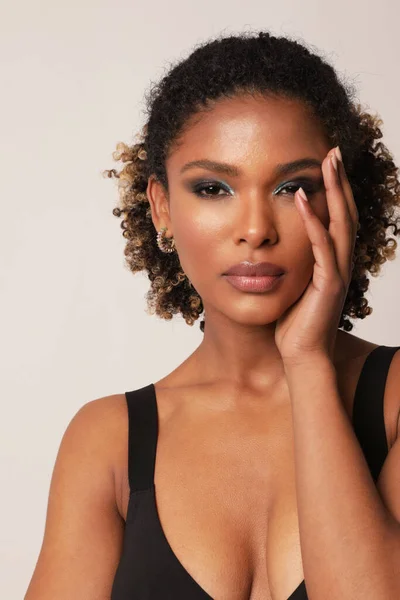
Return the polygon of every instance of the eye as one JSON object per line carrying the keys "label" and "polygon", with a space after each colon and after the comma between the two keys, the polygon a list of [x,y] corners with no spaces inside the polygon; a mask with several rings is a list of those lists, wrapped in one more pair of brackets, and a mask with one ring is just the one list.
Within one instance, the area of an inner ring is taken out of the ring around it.
{"label": "eye", "polygon": [[[202,197],[214,197],[218,196],[222,197],[230,194],[228,190],[219,183],[214,181],[209,182],[204,182],[200,184],[193,186],[192,190],[197,196]],[[229,193],[219,194],[218,191],[222,191],[221,190]],[[207,193],[202,193],[204,190],[208,190]]]}
{"label": "eye", "polygon": [[283,195],[294,195],[297,190],[302,187],[308,196],[309,196],[315,193],[320,189],[323,183],[323,179],[316,185],[306,180],[303,181],[291,182],[283,185],[274,192],[274,196],[275,195],[284,191],[289,190],[288,193],[284,193]]}
{"label": "eye", "polygon": [[[207,198],[218,197],[224,197],[232,195],[232,191],[227,187],[216,181],[204,181],[191,187],[191,191],[199,197]],[[305,179],[307,180],[299,180],[295,182],[289,182],[279,187],[274,193],[274,195],[280,194],[294,196],[295,193],[301,186],[309,197],[320,190],[324,186],[323,179],[317,182],[315,182]]]}

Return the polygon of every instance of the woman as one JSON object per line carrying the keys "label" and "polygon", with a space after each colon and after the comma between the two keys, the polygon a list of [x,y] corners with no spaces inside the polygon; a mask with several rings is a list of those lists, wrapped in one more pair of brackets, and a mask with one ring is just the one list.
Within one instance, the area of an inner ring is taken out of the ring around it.
{"label": "woman", "polygon": [[132,272],[146,271],[151,283],[148,299],[150,310],[166,320],[179,312],[190,326],[205,312],[202,343],[181,365],[161,380],[133,391],[97,399],[83,406],[70,423],[61,444],[52,479],[44,542],[26,600],[69,599],[156,600],[161,599],[272,600],[396,599],[400,597],[400,493],[399,470],[400,348],[379,345],[352,335],[350,318],[361,320],[373,312],[364,296],[369,284],[367,273],[376,276],[385,260],[393,259],[399,227],[393,212],[400,202],[400,186],[393,158],[381,141],[380,121],[361,110],[349,85],[342,83],[331,66],[298,42],[264,32],[219,38],[199,46],[153,87],[147,99],[148,117],[141,139],[130,147],[121,143],[115,156],[125,167],[105,173],[119,178],[120,203],[113,213],[123,219],[127,263]]}

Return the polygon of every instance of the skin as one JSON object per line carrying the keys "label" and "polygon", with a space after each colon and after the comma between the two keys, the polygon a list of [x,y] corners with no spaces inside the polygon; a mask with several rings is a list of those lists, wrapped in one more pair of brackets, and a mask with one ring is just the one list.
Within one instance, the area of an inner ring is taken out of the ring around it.
{"label": "skin", "polygon": [[[283,362],[275,340],[276,321],[300,298],[309,283],[315,260],[303,219],[294,202],[294,192],[302,184],[314,212],[328,230],[329,214],[321,167],[303,169],[283,177],[275,173],[276,165],[311,156],[322,164],[331,149],[322,127],[301,102],[274,98],[239,97],[218,102],[212,110],[194,118],[166,162],[170,194],[153,178],[147,188],[155,228],[168,227],[168,236],[173,236],[182,267],[204,302],[206,325],[203,341],[195,352],[171,374],[156,384],[159,410],[169,425],[165,440],[160,432],[157,476],[159,514],[168,540],[181,562],[211,596],[221,598],[249,598],[262,600],[269,589],[273,600],[286,600],[303,578],[294,483],[294,464],[290,401]],[[338,330],[333,355],[344,404],[351,416],[356,383],[367,355],[377,345]],[[286,280],[272,292],[257,295],[236,290],[221,276],[229,266],[244,260],[268,260],[286,268]],[[186,163],[204,158],[237,166],[239,176],[197,167],[180,173]],[[387,402],[389,444],[394,442],[398,405]],[[203,180],[218,187],[201,191],[214,194],[210,197],[197,197],[192,188]],[[297,182],[299,178],[310,180],[286,191],[281,184]],[[262,473],[249,469],[249,464],[263,465]],[[200,528],[203,536],[199,542],[192,532]],[[204,496],[213,499],[211,506],[204,508]],[[199,555],[185,551],[188,546],[198,548]],[[188,448],[185,459],[179,449]],[[223,526],[229,513],[229,526]],[[196,464],[196,483],[192,475]]]}
{"label": "skin", "polygon": [[[213,110],[193,119],[166,164],[169,184],[169,198],[160,183],[151,177],[147,190],[156,229],[168,226],[168,236],[173,236],[183,269],[202,298],[206,314],[206,332],[196,354],[196,365],[204,380],[224,382],[263,393],[285,378],[281,356],[274,339],[276,322],[301,296],[310,280],[313,271],[314,257],[309,237],[294,201],[294,193],[301,185],[305,188],[313,210],[325,227],[329,227],[329,214],[321,167],[306,168],[284,176],[276,174],[276,165],[310,157],[322,163],[331,148],[321,125],[299,101],[273,98],[257,98],[246,96],[218,102]],[[245,293],[232,287],[221,275],[232,265],[246,259],[271,261],[286,268],[285,282],[274,291],[264,294]],[[204,158],[237,166],[241,175],[234,176],[196,167],[180,174],[182,168],[187,162]],[[212,197],[204,197],[209,188],[202,191],[203,197],[197,196],[191,189],[202,180],[213,182]]]}
{"label": "skin", "polygon": [[[173,148],[166,162],[170,196],[154,178],[149,179],[147,192],[156,231],[165,226],[174,238],[183,269],[202,298],[206,312],[205,334],[199,347],[171,373],[155,383],[159,425],[155,479],[158,513],[166,537],[178,560],[206,592],[219,600],[287,600],[304,577],[300,545],[295,480],[292,410],[283,362],[275,341],[275,322],[303,295],[313,273],[314,256],[303,218],[294,203],[294,191],[308,179],[316,192],[307,194],[313,210],[325,227],[329,227],[329,212],[320,166],[282,176],[275,173],[276,165],[310,156],[322,163],[331,149],[321,126],[301,103],[280,98],[238,97],[217,102],[211,110],[192,118],[177,147]],[[128,469],[128,424],[125,394],[117,394],[88,402],[73,419],[64,436],[53,475],[44,542],[25,600],[44,600],[80,597],[90,600],[108,598],[121,551],[129,498]],[[366,356],[378,345],[338,330],[333,355],[341,397],[350,417],[357,383]],[[285,282],[269,293],[254,294],[237,291],[220,275],[232,265],[246,259],[272,261],[286,268]],[[400,368],[400,352],[396,355],[389,370],[384,401],[384,417],[389,449],[396,439],[399,408],[395,374]],[[236,176],[195,168],[179,173],[187,162],[204,158],[235,165],[241,172]],[[196,196],[190,187],[201,179],[223,186],[209,198]],[[383,471],[376,485],[383,495],[388,484]],[[283,191],[283,183],[296,186]]]}

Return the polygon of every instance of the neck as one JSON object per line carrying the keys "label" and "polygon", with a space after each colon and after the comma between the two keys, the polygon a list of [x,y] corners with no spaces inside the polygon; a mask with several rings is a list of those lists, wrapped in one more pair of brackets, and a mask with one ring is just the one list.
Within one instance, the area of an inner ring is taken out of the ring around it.
{"label": "neck", "polygon": [[[264,325],[245,325],[233,322],[222,315],[207,313],[204,338],[194,354],[197,372],[202,374],[203,381],[225,383],[241,389],[260,391],[270,389],[285,380],[285,375],[283,362],[275,341],[275,322]],[[336,341],[334,365],[339,364],[346,355],[346,349],[349,345],[349,340],[352,336],[338,329]]]}
{"label": "neck", "polygon": [[265,389],[280,381],[284,378],[284,367],[279,351],[275,343],[275,323],[263,325],[254,325],[235,323],[223,316],[207,314],[203,340],[196,352],[196,360],[200,371],[208,381],[226,381],[240,388],[259,390]]}

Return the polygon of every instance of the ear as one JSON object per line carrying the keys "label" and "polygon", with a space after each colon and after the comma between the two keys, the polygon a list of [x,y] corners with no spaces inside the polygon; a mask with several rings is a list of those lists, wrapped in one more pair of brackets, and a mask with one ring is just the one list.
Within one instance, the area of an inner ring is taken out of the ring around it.
{"label": "ear", "polygon": [[168,233],[172,233],[169,206],[169,199],[168,194],[163,185],[153,175],[149,177],[146,194],[150,204],[153,224],[157,232],[163,227],[168,227]]}

